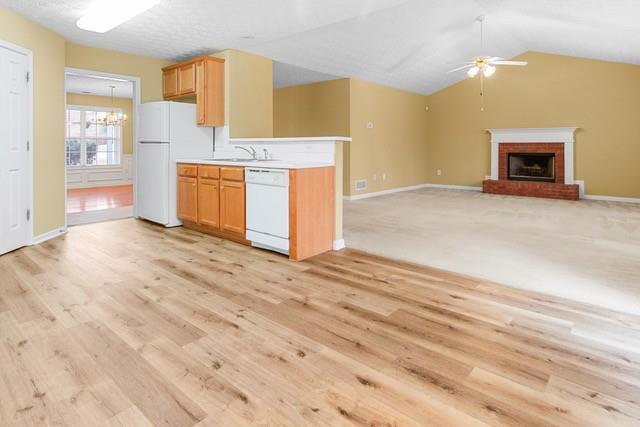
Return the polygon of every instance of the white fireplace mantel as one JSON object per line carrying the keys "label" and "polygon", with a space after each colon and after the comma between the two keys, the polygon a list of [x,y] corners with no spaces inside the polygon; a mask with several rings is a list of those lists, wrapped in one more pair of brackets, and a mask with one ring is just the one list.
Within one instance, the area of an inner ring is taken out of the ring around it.
{"label": "white fireplace mantel", "polygon": [[491,180],[499,180],[499,143],[509,143],[513,144],[522,143],[564,143],[565,173],[565,184],[574,184],[574,150],[573,148],[575,131],[579,128],[573,127],[564,127],[560,128],[522,128],[500,129],[487,129],[491,134]]}

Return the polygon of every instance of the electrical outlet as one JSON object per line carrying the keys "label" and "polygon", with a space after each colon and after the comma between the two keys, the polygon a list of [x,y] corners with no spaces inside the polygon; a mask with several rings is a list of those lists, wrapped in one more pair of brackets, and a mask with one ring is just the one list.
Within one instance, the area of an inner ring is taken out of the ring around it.
{"label": "electrical outlet", "polygon": [[368,122],[367,125],[367,129],[373,129],[374,127],[374,123],[372,122]]}
{"label": "electrical outlet", "polygon": [[437,176],[442,176],[443,174],[443,173],[442,169],[437,169]]}
{"label": "electrical outlet", "polygon": [[366,190],[367,186],[367,181],[365,180],[357,180],[355,183],[355,190],[357,191],[361,191]]}
{"label": "electrical outlet", "polygon": [[382,175],[382,180],[385,181],[386,181],[387,177],[387,175],[388,174],[384,173]]}

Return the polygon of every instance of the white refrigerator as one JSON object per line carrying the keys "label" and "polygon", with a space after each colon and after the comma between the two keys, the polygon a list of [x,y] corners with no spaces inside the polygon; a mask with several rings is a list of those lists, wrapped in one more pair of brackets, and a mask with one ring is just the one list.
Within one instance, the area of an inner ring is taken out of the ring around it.
{"label": "white refrigerator", "polygon": [[136,154],[137,173],[136,178],[136,216],[161,224],[167,227],[179,226],[183,223],[177,218],[177,175],[176,160],[193,158],[198,159],[211,158],[213,153],[213,140],[214,128],[197,127],[196,122],[196,104],[163,101],[141,104],[139,110],[138,140]]}

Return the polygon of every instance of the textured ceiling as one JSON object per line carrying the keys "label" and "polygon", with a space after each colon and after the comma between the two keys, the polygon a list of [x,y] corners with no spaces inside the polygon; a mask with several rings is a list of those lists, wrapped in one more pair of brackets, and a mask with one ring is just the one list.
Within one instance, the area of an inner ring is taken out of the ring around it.
{"label": "textured ceiling", "polygon": [[342,77],[322,73],[307,69],[275,61],[273,63],[273,84],[274,88],[281,88],[290,86],[307,84],[312,83],[333,80],[341,78]]}
{"label": "textured ceiling", "polygon": [[[57,32],[76,43],[175,60],[184,59],[192,55],[234,48],[270,57],[278,62],[296,67],[275,66],[277,85],[284,86],[328,76],[355,77],[422,93],[431,93],[462,79],[465,73],[449,74],[445,71],[478,54],[512,57],[529,50],[640,64],[640,0],[299,0],[163,0],[155,7],[105,34],[90,33],[76,28],[75,23],[92,0],[0,0],[0,5],[4,5]],[[473,19],[482,14],[486,15],[486,52],[480,52],[478,28]],[[299,69],[314,70],[307,74]]]}
{"label": "textured ceiling", "polygon": [[131,82],[115,80],[109,80],[102,78],[97,78],[89,76],[80,76],[67,74],[65,77],[66,91],[69,93],[84,94],[100,96],[111,96],[111,86],[115,86],[114,93],[114,97],[123,98],[133,98],[133,83]]}

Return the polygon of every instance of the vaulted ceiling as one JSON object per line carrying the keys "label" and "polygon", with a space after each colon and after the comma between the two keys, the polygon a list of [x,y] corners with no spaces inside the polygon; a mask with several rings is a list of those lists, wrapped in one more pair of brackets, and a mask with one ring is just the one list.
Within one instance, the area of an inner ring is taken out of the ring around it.
{"label": "vaulted ceiling", "polygon": [[[634,0],[255,0],[162,0],[157,6],[105,34],[90,33],[76,28],[75,23],[92,0],[0,0],[3,5],[51,29],[73,42],[137,54],[177,60],[197,54],[232,48],[260,54],[295,67],[276,66],[277,86],[333,76],[354,77],[425,94],[432,93],[464,78],[464,73],[446,74],[448,70],[481,53],[509,58],[530,50],[630,63],[640,64],[640,1]],[[480,52],[479,29],[474,20],[479,15],[486,15],[486,52]],[[300,68],[314,71],[306,76]]]}

